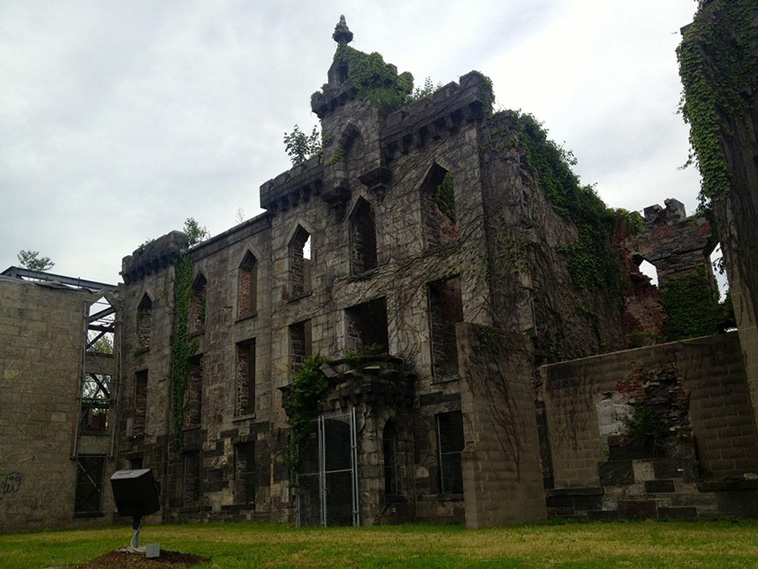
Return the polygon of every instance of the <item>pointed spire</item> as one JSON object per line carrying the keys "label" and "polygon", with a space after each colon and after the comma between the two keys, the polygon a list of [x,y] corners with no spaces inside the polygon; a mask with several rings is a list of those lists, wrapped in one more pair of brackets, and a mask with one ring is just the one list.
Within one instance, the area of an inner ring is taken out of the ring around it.
{"label": "pointed spire", "polygon": [[349,29],[346,23],[345,16],[341,14],[339,23],[335,27],[335,29],[332,38],[339,44],[345,45],[351,42],[353,38],[353,33]]}

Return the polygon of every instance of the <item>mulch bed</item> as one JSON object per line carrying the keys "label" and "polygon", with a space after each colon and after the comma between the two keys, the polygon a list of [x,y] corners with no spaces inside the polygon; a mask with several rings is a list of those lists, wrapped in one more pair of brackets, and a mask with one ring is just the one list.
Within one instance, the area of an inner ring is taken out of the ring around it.
{"label": "mulch bed", "polygon": [[111,552],[85,563],[74,566],[70,569],[154,569],[177,568],[186,568],[209,561],[209,558],[173,551],[161,550],[159,558],[148,559],[143,555],[118,551]]}

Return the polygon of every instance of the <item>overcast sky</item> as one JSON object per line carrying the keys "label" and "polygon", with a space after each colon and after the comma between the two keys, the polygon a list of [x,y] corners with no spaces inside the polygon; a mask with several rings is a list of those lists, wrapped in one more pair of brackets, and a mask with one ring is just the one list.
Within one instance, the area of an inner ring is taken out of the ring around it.
{"label": "overcast sky", "polygon": [[192,215],[215,235],[235,225],[238,208],[249,218],[259,213],[259,185],[290,167],[281,137],[297,123],[308,132],[318,119],[310,112],[310,95],[324,84],[336,45],[330,37],[341,13],[355,35],[352,46],[366,52],[378,51],[401,72],[410,70],[419,86],[428,75],[434,83],[447,83],[475,68],[493,79],[497,106],[531,113],[544,123],[552,138],[574,152],[582,183],[593,183],[608,206],[637,210],[675,196],[694,212],[700,177],[694,169],[679,170],[688,157],[687,127],[676,112],[681,91],[675,54],[680,27],[690,22],[697,6],[694,0],[516,0],[448,2],[440,0],[322,1],[65,1],[1,0],[0,15],[0,270],[16,264],[19,249],[37,250],[56,261],[52,272],[113,283],[118,282],[121,259],[147,240],[178,228]]}

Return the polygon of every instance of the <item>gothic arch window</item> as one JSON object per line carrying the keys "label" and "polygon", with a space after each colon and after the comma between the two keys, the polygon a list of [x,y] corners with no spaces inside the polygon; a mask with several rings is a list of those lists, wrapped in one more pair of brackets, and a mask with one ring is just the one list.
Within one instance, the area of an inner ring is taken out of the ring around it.
{"label": "gothic arch window", "polygon": [[435,162],[430,169],[421,187],[422,211],[422,219],[424,226],[424,231],[427,247],[432,247],[449,243],[456,239],[458,232],[457,218],[458,214],[455,201],[455,185],[453,175]]}
{"label": "gothic arch window", "polygon": [[140,302],[137,309],[137,324],[138,346],[142,349],[146,349],[150,347],[151,341],[152,313],[152,300],[146,292]]}
{"label": "gothic arch window", "polygon": [[191,333],[201,332],[205,326],[207,306],[207,279],[200,273],[196,278],[192,287],[192,300],[190,308],[190,313],[189,324]]}
{"label": "gothic arch window", "polygon": [[238,280],[238,314],[240,317],[249,316],[255,314],[257,310],[257,283],[258,277],[257,258],[249,251],[247,251],[239,267]]}
{"label": "gothic arch window", "polygon": [[298,225],[296,230],[289,243],[288,251],[289,261],[289,277],[291,294],[291,298],[296,298],[310,292],[311,288],[311,260],[312,256],[311,245],[311,236],[302,226]]}
{"label": "gothic arch window", "polygon": [[394,496],[400,493],[398,462],[398,441],[397,430],[393,419],[389,419],[385,424],[382,443],[384,468],[385,492],[385,496]]}
{"label": "gothic arch window", "polygon": [[377,249],[376,228],[374,212],[369,202],[362,198],[359,198],[349,218],[351,256],[351,274],[359,274],[377,267]]}

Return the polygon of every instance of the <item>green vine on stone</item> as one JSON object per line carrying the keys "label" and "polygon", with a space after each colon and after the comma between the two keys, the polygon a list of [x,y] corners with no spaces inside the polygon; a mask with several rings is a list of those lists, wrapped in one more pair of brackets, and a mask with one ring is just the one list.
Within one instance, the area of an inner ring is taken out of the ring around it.
{"label": "green vine on stone", "polygon": [[701,2],[693,23],[683,32],[683,40],[677,50],[680,77],[684,86],[679,109],[686,123],[690,124],[690,137],[691,152],[687,165],[696,162],[702,177],[700,199],[701,207],[707,206],[710,200],[729,191],[731,180],[728,163],[721,144],[721,135],[731,136],[722,117],[745,117],[748,112],[748,103],[742,92],[758,88],[758,74],[754,74],[758,61],[751,53],[750,44],[758,40],[755,30],[751,23],[751,13],[755,8],[754,4],[737,0],[717,3]]}
{"label": "green vine on stone", "polygon": [[189,316],[193,298],[193,275],[192,262],[188,253],[184,252],[180,255],[175,264],[174,296],[175,300],[175,320],[174,337],[172,345],[172,385],[173,407],[175,438],[176,446],[181,450],[183,443],[183,431],[186,409],[185,394],[188,386],[191,366],[191,360],[200,344],[196,338],[190,338],[189,329]]}
{"label": "green vine on stone", "polygon": [[333,60],[343,69],[346,76],[346,83],[355,88],[360,99],[369,101],[377,107],[382,117],[406,105],[413,91],[413,76],[408,71],[398,75],[395,65],[385,63],[381,55],[375,52],[368,55],[345,44],[339,44]]}
{"label": "green vine on stone", "polygon": [[455,196],[454,189],[454,176],[448,171],[442,181],[433,191],[432,198],[434,202],[443,214],[445,214],[452,222],[456,222]]}
{"label": "green vine on stone", "polygon": [[307,446],[314,427],[314,422],[319,414],[319,402],[325,393],[328,387],[327,379],[319,367],[329,360],[319,353],[306,358],[293,380],[292,386],[286,402],[286,410],[289,418],[290,432],[290,438],[288,467],[296,471],[300,469],[304,455],[307,451]]}
{"label": "green vine on stone", "polygon": [[338,148],[334,153],[332,157],[323,165],[327,166],[327,167],[337,163],[343,159],[347,154],[344,148]]}

